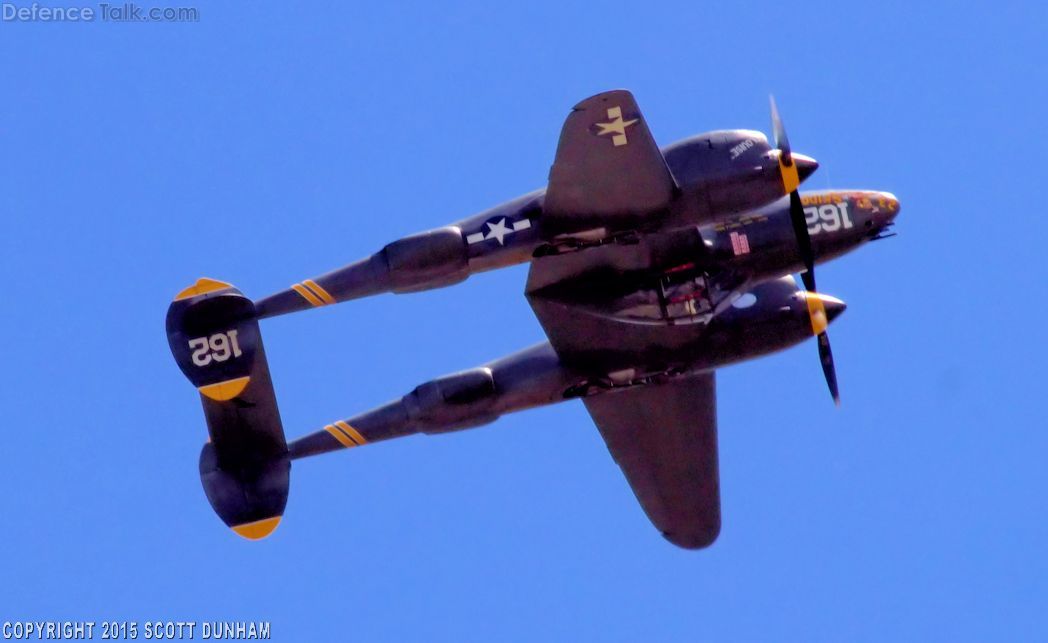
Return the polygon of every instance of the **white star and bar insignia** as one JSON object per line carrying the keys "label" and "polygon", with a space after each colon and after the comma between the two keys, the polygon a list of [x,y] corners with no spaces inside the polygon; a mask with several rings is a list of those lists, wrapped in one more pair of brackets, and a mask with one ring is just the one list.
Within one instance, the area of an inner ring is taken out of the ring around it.
{"label": "white star and bar insignia", "polygon": [[623,120],[621,108],[617,106],[607,109],[607,116],[610,122],[604,123],[595,123],[601,129],[596,133],[599,137],[607,134],[611,134],[611,140],[616,147],[628,144],[628,140],[626,136],[626,128],[633,125],[640,120],[636,118],[626,121]]}
{"label": "white star and bar insignia", "polygon": [[466,237],[466,241],[470,245],[484,241],[488,239],[493,239],[497,240],[500,246],[505,244],[505,237],[517,232],[531,228],[531,221],[525,218],[512,222],[510,226],[506,226],[509,221],[505,216],[500,218],[489,220],[483,225],[487,228],[486,232],[482,231],[471,234]]}

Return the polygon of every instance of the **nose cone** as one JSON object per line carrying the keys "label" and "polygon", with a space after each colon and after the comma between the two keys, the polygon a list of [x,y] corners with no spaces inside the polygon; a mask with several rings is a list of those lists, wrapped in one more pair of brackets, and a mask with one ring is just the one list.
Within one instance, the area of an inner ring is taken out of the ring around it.
{"label": "nose cone", "polygon": [[886,207],[892,214],[892,219],[897,215],[901,208],[900,202],[895,195],[889,192],[882,192],[881,195]]}
{"label": "nose cone", "polygon": [[819,166],[818,162],[814,159],[806,155],[798,153],[792,153],[792,158],[796,165],[798,172],[798,177],[801,182],[805,181]]}
{"label": "nose cone", "polygon": [[873,202],[875,222],[882,228],[890,226],[900,211],[901,205],[899,201],[895,195],[889,192],[877,192]]}
{"label": "nose cone", "polygon": [[807,316],[811,326],[812,335],[817,336],[824,332],[830,323],[846,309],[846,304],[841,300],[831,296],[820,293],[804,291],[799,291],[799,296],[806,306]]}
{"label": "nose cone", "polygon": [[832,322],[842,313],[846,310],[847,306],[842,300],[826,295],[821,295],[822,299],[828,321]]}

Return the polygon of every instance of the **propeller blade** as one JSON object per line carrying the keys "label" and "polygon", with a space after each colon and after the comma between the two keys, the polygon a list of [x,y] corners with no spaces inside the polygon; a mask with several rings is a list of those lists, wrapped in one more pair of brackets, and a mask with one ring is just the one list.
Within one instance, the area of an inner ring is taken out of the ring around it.
{"label": "propeller blade", "polygon": [[801,200],[799,193],[795,190],[789,195],[790,207],[789,211],[793,228],[798,244],[798,248],[805,270],[802,274],[802,279],[805,289],[810,292],[816,292],[814,273],[814,255]]}
{"label": "propeller blade", "polygon": [[776,147],[782,154],[782,160],[786,166],[792,165],[792,154],[788,138],[773,95],[769,95],[770,106],[774,140]]}
{"label": "propeller blade", "polygon": [[817,338],[819,356],[826,381],[835,404],[840,406],[840,400],[834,361],[827,331],[828,325],[846,309],[845,303],[837,298],[808,291],[802,294],[807,304],[813,333]]}
{"label": "propeller blade", "polygon": [[769,96],[774,137],[776,145],[780,151],[780,169],[782,173],[784,185],[789,192],[789,212],[792,225],[798,245],[799,253],[805,269],[802,278],[806,290],[813,293],[816,289],[814,274],[814,254],[801,199],[798,189],[800,178],[790,150],[788,138],[773,96]]}
{"label": "propeller blade", "polygon": [[828,335],[825,331],[818,335],[818,343],[819,355],[825,378],[833,399],[836,406],[840,407],[840,399],[834,361]]}

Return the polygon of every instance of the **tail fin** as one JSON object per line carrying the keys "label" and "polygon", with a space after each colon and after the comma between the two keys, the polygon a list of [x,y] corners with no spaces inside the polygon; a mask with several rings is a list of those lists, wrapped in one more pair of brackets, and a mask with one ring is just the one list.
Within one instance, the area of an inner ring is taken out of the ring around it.
{"label": "tail fin", "polygon": [[229,284],[204,278],[178,294],[168,309],[166,325],[169,344],[178,366],[200,393],[210,439],[201,452],[199,465],[202,484],[210,504],[221,519],[238,534],[249,539],[263,538],[274,530],[282,517],[288,496],[290,461],[253,302]]}

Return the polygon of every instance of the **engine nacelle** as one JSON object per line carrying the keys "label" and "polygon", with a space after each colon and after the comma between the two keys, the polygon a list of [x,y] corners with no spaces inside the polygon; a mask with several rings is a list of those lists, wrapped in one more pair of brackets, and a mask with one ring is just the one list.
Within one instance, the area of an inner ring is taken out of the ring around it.
{"label": "engine nacelle", "polygon": [[388,266],[390,285],[393,292],[404,293],[453,284],[461,281],[469,276],[467,245],[458,227],[446,227],[402,238],[387,245],[381,252]]}
{"label": "engine nacelle", "polygon": [[453,426],[455,430],[474,427],[493,421],[499,415],[491,410],[496,399],[496,387],[491,369],[485,367],[467,370],[426,382],[404,397],[403,402],[409,417],[423,431],[429,433],[442,432]]}
{"label": "engine nacelle", "polygon": [[[754,130],[726,130],[707,133],[678,142],[664,149],[664,156],[668,165],[690,206],[699,212],[707,213],[706,220],[715,220],[766,205],[784,196],[786,192],[779,164],[778,152],[772,148],[764,134]],[[818,166],[813,160],[800,154],[794,154],[801,182]]]}

